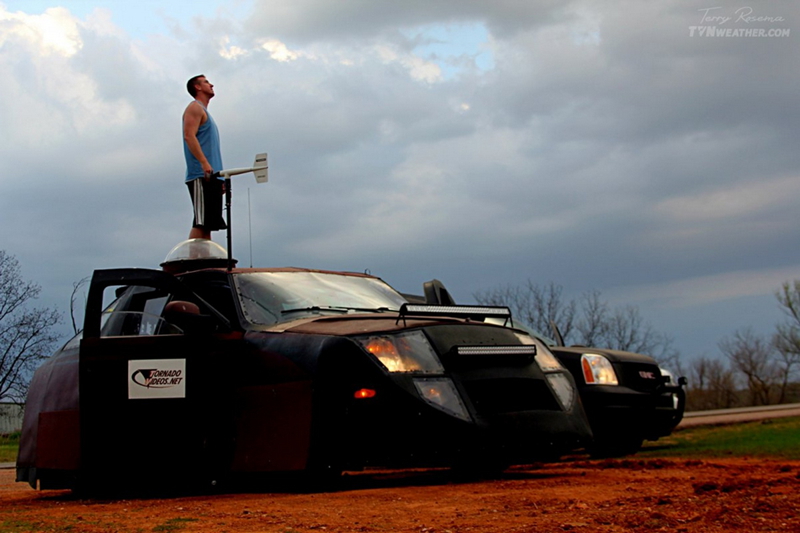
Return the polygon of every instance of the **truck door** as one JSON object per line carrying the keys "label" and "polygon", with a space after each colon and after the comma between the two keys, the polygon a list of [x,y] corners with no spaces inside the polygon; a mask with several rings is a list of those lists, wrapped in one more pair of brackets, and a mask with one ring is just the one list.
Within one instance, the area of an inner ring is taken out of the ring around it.
{"label": "truck door", "polygon": [[[230,323],[172,276],[160,271],[137,269],[96,271],[89,292],[79,364],[81,447],[81,471],[89,478],[113,482],[122,480],[152,484],[178,481],[192,473],[211,475],[224,466],[226,451],[225,441],[233,436],[226,435],[225,388],[221,383],[221,362],[237,345],[236,335],[231,336]],[[117,298],[107,308],[103,303],[103,296],[115,288]]]}

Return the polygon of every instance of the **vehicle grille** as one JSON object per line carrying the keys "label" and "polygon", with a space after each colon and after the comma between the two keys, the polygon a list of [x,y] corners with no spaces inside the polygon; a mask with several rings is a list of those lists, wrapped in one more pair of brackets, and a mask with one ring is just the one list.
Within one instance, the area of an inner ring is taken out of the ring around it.
{"label": "vehicle grille", "polygon": [[478,414],[484,415],[535,410],[560,410],[560,406],[543,380],[505,378],[503,379],[492,379],[478,380],[464,383],[467,394],[471,402]]}
{"label": "vehicle grille", "polygon": [[659,370],[657,365],[649,364],[624,363],[626,364],[616,366],[616,370],[621,376],[621,384],[634,390],[642,392],[654,392],[659,388],[662,383]]}

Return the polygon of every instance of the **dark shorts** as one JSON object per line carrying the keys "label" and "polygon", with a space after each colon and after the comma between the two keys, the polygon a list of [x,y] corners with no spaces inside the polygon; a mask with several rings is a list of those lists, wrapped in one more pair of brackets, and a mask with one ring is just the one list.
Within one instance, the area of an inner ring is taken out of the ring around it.
{"label": "dark shorts", "polygon": [[207,181],[202,178],[197,178],[186,183],[188,187],[193,206],[194,215],[193,226],[204,229],[208,231],[214,231],[228,228],[222,216],[223,195],[222,190],[223,180],[215,179],[211,179]]}

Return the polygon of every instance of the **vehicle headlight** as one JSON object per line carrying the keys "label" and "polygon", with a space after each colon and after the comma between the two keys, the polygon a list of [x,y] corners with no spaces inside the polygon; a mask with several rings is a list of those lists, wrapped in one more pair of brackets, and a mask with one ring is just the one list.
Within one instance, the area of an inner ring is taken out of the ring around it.
{"label": "vehicle headlight", "polygon": [[367,352],[375,356],[386,369],[390,372],[444,373],[444,369],[428,340],[420,330],[392,335],[373,336],[357,339]]}
{"label": "vehicle headlight", "polygon": [[586,384],[611,385],[618,385],[618,380],[612,365],[606,357],[596,354],[583,354],[581,358],[581,366]]}
{"label": "vehicle headlight", "polygon": [[452,381],[448,378],[421,378],[413,380],[419,394],[426,402],[443,411],[462,420],[471,421],[471,418],[458,393]]}
{"label": "vehicle headlight", "polygon": [[564,370],[564,368],[558,360],[546,347],[543,343],[539,342],[529,335],[517,332],[514,333],[521,343],[525,345],[534,345],[537,347],[535,359],[542,371],[546,372],[559,371]]}
{"label": "vehicle headlight", "polygon": [[546,375],[547,379],[565,411],[569,411],[572,407],[574,400],[574,389],[569,379],[562,373],[551,373]]}

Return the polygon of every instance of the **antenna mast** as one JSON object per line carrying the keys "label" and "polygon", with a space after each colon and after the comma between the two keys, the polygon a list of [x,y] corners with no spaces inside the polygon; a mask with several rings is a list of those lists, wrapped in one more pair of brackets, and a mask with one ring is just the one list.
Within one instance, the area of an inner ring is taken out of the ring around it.
{"label": "antenna mast", "polygon": [[250,268],[254,267],[253,266],[252,239],[252,234],[251,213],[250,190],[249,186],[248,188],[248,230],[249,236],[250,258]]}
{"label": "antenna mast", "polygon": [[[237,168],[224,170],[214,173],[214,177],[223,177],[225,181],[226,191],[227,229],[228,272],[232,269],[234,262],[232,255],[231,207],[231,183],[230,176],[252,172],[254,172],[257,183],[264,183],[268,181],[268,176],[267,153],[262,153],[256,155],[253,167],[245,168]],[[251,244],[251,265],[252,263],[252,242]],[[248,190],[248,207],[249,205],[249,188]]]}

